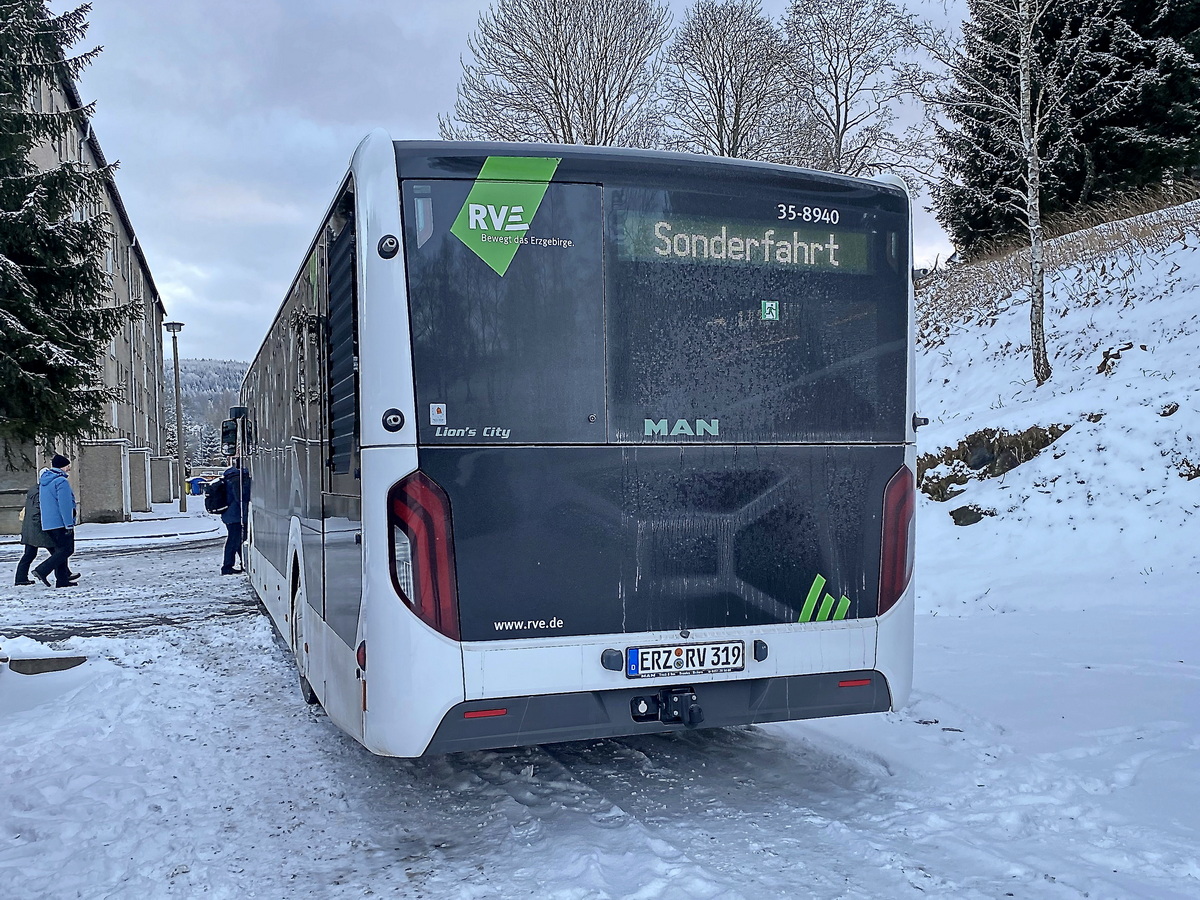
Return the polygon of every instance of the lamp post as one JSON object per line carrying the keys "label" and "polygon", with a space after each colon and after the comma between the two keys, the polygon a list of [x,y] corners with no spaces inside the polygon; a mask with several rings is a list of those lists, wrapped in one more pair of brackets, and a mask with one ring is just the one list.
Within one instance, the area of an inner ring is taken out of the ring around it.
{"label": "lamp post", "polygon": [[180,491],[179,498],[179,512],[187,512],[187,503],[186,498],[187,488],[185,464],[185,443],[182,412],[179,363],[178,340],[177,336],[184,324],[179,322],[167,322],[163,325],[171,335],[173,350],[177,450],[179,473],[178,478]]}

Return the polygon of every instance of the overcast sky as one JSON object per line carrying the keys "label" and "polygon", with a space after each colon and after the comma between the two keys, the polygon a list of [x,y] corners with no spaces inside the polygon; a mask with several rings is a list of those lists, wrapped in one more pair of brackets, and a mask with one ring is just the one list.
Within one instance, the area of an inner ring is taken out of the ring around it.
{"label": "overcast sky", "polygon": [[[452,109],[466,41],[488,0],[168,0],[93,0],[87,46],[103,45],[104,51],[80,78],[84,101],[97,101],[94,127],[107,159],[120,161],[117,183],[170,318],[182,321],[180,356],[246,360],[252,359],[359,141],[372,129],[383,126],[394,139],[436,139],[438,113]],[[919,213],[914,231],[918,264],[947,253],[948,243],[930,217]],[[776,18],[786,8],[786,0],[768,0],[763,7]],[[673,0],[677,20],[689,4]]]}

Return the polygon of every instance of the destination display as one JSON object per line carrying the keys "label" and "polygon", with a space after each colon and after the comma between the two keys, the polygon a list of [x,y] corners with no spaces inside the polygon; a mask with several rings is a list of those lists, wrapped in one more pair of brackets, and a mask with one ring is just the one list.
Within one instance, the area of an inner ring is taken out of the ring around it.
{"label": "destination display", "polygon": [[[711,217],[647,216],[643,213],[629,212],[619,217],[618,255],[623,259],[645,261],[774,267],[796,271],[811,270],[825,273],[866,274],[871,272],[868,235],[829,224],[803,223],[787,221],[750,222]],[[837,216],[825,216],[832,221]]]}

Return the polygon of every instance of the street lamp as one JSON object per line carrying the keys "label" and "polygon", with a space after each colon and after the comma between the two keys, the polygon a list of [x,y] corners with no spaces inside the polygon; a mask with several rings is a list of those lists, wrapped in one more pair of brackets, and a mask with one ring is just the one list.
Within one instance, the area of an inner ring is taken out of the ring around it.
{"label": "street lamp", "polygon": [[179,473],[178,477],[180,490],[179,499],[179,512],[187,512],[187,507],[186,495],[187,489],[185,463],[185,446],[181,399],[178,341],[177,335],[183,327],[183,323],[177,322],[167,322],[163,325],[171,335],[173,351],[177,449]]}

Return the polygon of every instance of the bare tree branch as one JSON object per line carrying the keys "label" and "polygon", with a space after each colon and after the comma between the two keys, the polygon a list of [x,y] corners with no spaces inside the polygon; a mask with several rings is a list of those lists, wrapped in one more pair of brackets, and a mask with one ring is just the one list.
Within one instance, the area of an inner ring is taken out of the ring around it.
{"label": "bare tree branch", "polygon": [[662,90],[668,148],[731,157],[774,160],[786,153],[783,126],[789,119],[789,49],[781,32],[762,11],[759,0],[697,0],[682,23],[668,52]]}
{"label": "bare tree branch", "polygon": [[468,39],[469,61],[465,59],[453,115],[439,116],[439,131],[445,139],[479,139],[599,145],[652,146],[657,141],[658,115],[653,100],[661,69],[660,52],[669,31],[669,13],[659,0],[501,0],[480,14],[475,33]]}
{"label": "bare tree branch", "polygon": [[931,76],[910,57],[918,45],[916,21],[888,0],[793,0],[784,25],[792,51],[794,88],[798,101],[808,108],[819,130],[822,156],[806,163],[814,167],[853,175],[866,175],[888,170],[911,174],[928,173],[932,166],[926,122],[922,118],[898,135],[896,109],[915,94]]}

